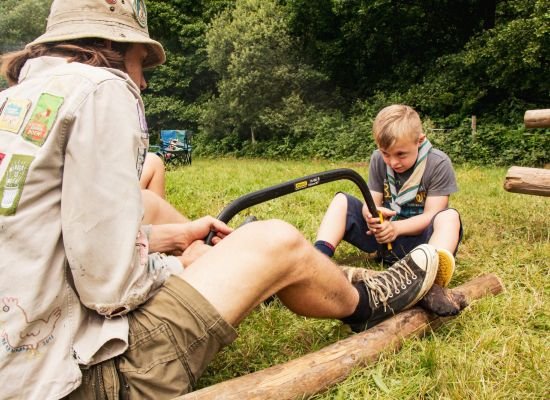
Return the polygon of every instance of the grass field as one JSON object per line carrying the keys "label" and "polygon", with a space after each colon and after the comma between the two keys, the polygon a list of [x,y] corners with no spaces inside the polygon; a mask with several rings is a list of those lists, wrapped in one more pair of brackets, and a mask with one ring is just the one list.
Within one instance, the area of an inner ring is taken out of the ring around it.
{"label": "grass field", "polygon": [[[507,193],[502,188],[506,168],[458,166],[456,170],[460,191],[451,197],[451,205],[461,211],[465,233],[457,258],[457,270],[451,285],[457,285],[486,272],[496,273],[503,281],[507,292],[474,303],[457,318],[423,339],[409,339],[398,353],[384,353],[379,362],[369,367],[358,369],[344,382],[311,399],[550,399],[550,313],[549,304],[550,278],[550,198]],[[339,322],[301,318],[290,313],[277,301],[268,306],[260,306],[239,328],[240,339],[220,353],[198,384],[202,387],[290,360],[321,348],[351,334]],[[230,202],[243,194],[305,175],[333,168],[350,167],[367,178],[368,165],[357,163],[303,162],[221,159],[217,160],[195,160],[191,166],[168,171],[167,194],[169,201],[191,219],[207,214],[215,216]],[[239,214],[229,224],[235,227],[249,213],[262,219],[279,218],[292,223],[310,240],[314,240],[316,229],[335,191],[348,191],[361,196],[355,186],[343,180],[306,190],[258,205]],[[344,244],[337,249],[336,260],[341,263],[353,261],[354,265],[367,265],[360,252]]]}

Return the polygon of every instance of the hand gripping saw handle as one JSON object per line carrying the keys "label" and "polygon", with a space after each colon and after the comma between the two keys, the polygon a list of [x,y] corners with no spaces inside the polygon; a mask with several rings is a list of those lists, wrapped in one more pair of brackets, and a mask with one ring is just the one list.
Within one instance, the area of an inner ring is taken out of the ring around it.
{"label": "hand gripping saw handle", "polygon": [[[270,200],[302,190],[338,180],[349,180],[357,185],[362,194],[370,214],[374,216],[378,215],[381,223],[384,220],[382,214],[377,209],[366,182],[356,171],[346,168],[340,168],[309,175],[265,188],[242,196],[238,198],[226,206],[217,217],[222,222],[227,223],[238,213],[243,210],[266,201]],[[210,232],[206,239],[206,243],[210,245],[215,232]],[[387,249],[392,250],[390,242]]]}

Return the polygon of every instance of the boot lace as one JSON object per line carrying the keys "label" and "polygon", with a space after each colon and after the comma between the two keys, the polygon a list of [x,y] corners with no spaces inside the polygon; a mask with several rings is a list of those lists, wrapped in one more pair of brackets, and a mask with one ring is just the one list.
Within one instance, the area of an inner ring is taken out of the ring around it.
{"label": "boot lace", "polygon": [[381,272],[374,276],[365,276],[363,281],[367,288],[370,289],[370,294],[376,308],[381,302],[384,306],[384,312],[389,306],[388,301],[396,295],[400,294],[401,290],[405,290],[412,282],[412,280],[416,280],[417,276],[408,264],[406,260],[400,260],[386,271]]}

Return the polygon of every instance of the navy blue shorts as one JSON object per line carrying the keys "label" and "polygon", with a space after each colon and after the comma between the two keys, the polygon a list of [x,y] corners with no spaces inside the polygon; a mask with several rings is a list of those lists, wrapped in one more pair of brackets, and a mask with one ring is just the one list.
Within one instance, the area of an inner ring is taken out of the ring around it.
{"label": "navy blue shorts", "polygon": [[[422,233],[414,236],[399,236],[392,244],[392,252],[388,251],[387,246],[377,243],[374,236],[366,234],[368,227],[362,213],[363,203],[364,202],[346,193],[342,193],[347,197],[347,211],[345,232],[343,240],[349,243],[363,251],[371,253],[377,252],[382,261],[387,264],[392,264],[396,261],[402,258],[418,245],[428,243],[429,240],[433,233],[433,224],[436,214]],[[461,241],[463,236],[462,222],[460,222],[460,230],[458,243],[454,253],[458,250],[458,245]]]}

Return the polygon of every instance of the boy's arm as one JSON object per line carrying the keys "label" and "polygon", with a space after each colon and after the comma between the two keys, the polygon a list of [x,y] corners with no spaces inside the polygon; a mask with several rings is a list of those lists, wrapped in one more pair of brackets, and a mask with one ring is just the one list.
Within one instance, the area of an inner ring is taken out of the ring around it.
{"label": "boy's arm", "polygon": [[[407,235],[407,236],[420,234],[429,224],[434,215],[448,206],[449,196],[429,196],[426,200],[424,213],[404,220],[394,221],[389,221],[389,218],[396,213],[383,207],[379,208],[386,220],[381,224],[378,217],[370,218],[368,211],[365,206],[363,212],[369,227],[368,233],[374,235],[378,243],[391,243],[399,236]],[[377,205],[382,203],[382,193],[372,192],[374,201]]]}
{"label": "boy's arm", "polygon": [[377,192],[372,190],[370,191],[375,204],[376,204],[377,207],[381,207],[383,204],[383,193]]}
{"label": "boy's arm", "polygon": [[449,196],[428,196],[426,199],[424,211],[422,214],[402,220],[391,222],[395,230],[396,236],[409,235],[415,235],[419,234],[427,227],[434,216],[440,211],[448,207],[449,200]]}

